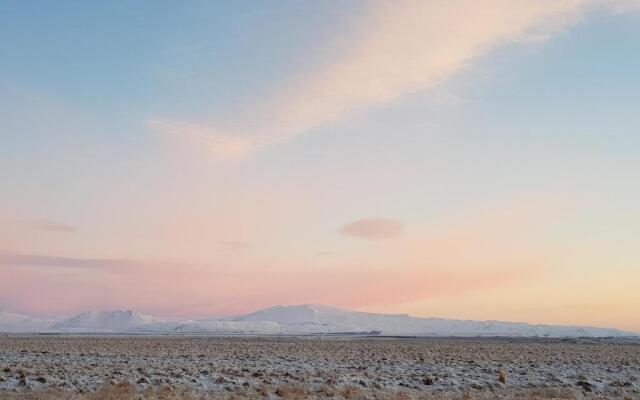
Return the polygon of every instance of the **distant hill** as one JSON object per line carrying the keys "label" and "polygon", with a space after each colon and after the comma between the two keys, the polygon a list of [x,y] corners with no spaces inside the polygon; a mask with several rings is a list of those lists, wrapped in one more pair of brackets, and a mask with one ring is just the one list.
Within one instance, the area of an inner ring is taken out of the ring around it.
{"label": "distant hill", "polygon": [[68,319],[64,320],[52,325],[51,329],[55,331],[74,332],[129,332],[144,331],[146,326],[162,326],[168,322],[165,320],[139,313],[130,310],[128,311],[88,311]]}
{"label": "distant hill", "polygon": [[3,310],[0,310],[0,332],[22,332],[43,331],[48,329],[52,325],[54,321],[35,318],[30,317],[26,315],[11,312]]}
{"label": "distant hill", "polygon": [[323,305],[304,304],[287,306],[280,305],[263,309],[249,314],[195,321],[170,321],[132,311],[89,311],[55,323],[5,311],[0,311],[0,332],[49,332],[72,333],[156,333],[244,334],[267,335],[290,334],[298,335],[313,334],[359,334],[401,336],[446,336],[561,337],[627,337],[635,334],[613,329],[577,326],[541,325],[495,321],[480,321],[414,317],[404,314],[384,314],[361,312]]}
{"label": "distant hill", "polygon": [[239,333],[248,332],[259,333],[262,328],[263,333],[298,334],[378,333],[384,335],[417,336],[516,336],[529,337],[538,336],[561,337],[577,337],[632,336],[633,334],[613,329],[573,326],[538,325],[493,321],[478,321],[432,318],[418,318],[403,314],[383,314],[360,312],[322,305],[306,305],[276,306],[260,310],[250,314],[189,323],[179,326],[176,330],[186,332],[216,332],[229,331],[230,323],[235,323],[232,328]]}

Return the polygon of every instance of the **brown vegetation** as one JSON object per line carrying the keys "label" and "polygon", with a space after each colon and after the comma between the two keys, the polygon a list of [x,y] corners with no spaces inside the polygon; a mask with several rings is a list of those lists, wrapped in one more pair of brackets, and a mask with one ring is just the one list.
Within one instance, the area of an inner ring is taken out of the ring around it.
{"label": "brown vegetation", "polygon": [[0,391],[0,399],[7,400],[247,400],[271,398],[278,398],[292,400],[315,399],[354,400],[488,400],[496,399],[509,400],[575,400],[582,399],[587,400],[622,399],[627,400],[640,399],[640,397],[625,395],[609,395],[605,396],[585,393],[567,388],[563,389],[545,388],[522,390],[511,390],[481,391],[475,392],[465,391],[457,393],[435,393],[413,394],[397,391],[377,390],[369,394],[357,386],[334,387],[325,384],[315,390],[298,385],[282,385],[271,391],[262,388],[254,391],[240,391],[233,393],[199,393],[183,390],[179,390],[166,386],[156,389],[138,390],[134,384],[123,383],[103,387],[93,393],[85,393],[55,389],[17,392],[13,391]]}
{"label": "brown vegetation", "polygon": [[478,399],[640,399],[640,345],[635,342],[491,339],[341,339],[317,340],[294,338],[132,337],[115,338],[97,337],[0,337],[0,400],[89,400],[268,399],[405,400],[430,399],[439,400]]}
{"label": "brown vegetation", "polygon": [[357,386],[336,387],[324,385],[315,390],[298,385],[281,385],[271,392],[263,389],[241,391],[234,393],[198,393],[185,390],[179,390],[166,386],[156,389],[137,390],[135,385],[127,383],[106,386],[92,393],[83,393],[58,389],[17,392],[13,391],[0,391],[0,398],[4,400],[246,400],[276,398],[292,400],[312,399],[363,400],[369,399],[378,400],[491,400],[495,399],[508,400],[577,400],[581,399],[588,400],[620,399],[629,400],[640,398],[627,395],[595,395],[574,390],[568,388],[562,389],[546,388],[515,390],[479,391],[465,391],[457,393],[434,393],[412,394],[399,391],[377,390],[369,394]]}
{"label": "brown vegetation", "polygon": [[500,369],[499,372],[499,378],[498,376],[499,382],[503,383],[506,383],[506,374],[504,370],[502,369]]}

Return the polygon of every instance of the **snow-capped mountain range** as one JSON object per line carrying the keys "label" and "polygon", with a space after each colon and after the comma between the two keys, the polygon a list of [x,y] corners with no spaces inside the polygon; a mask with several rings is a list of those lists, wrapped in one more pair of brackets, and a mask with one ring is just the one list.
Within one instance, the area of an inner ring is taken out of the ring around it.
{"label": "snow-capped mountain range", "polygon": [[11,312],[0,309],[0,332],[30,332],[46,330],[55,322],[52,320],[47,320],[30,317],[26,315]]}
{"label": "snow-capped mountain range", "polygon": [[494,321],[479,321],[433,318],[420,318],[402,314],[380,314],[355,311],[328,306],[307,305],[275,306],[249,314],[205,320],[169,321],[131,311],[111,311],[85,312],[68,319],[55,321],[32,318],[24,315],[0,311],[0,332],[94,333],[163,334],[245,334],[262,335],[355,334],[407,336],[507,336],[530,337],[617,337],[636,336],[635,334],[614,329],[575,326],[539,325]]}
{"label": "snow-capped mountain range", "polygon": [[52,325],[51,329],[55,331],[96,332],[108,332],[115,331],[119,332],[134,331],[144,326],[162,324],[168,322],[162,319],[130,311],[119,311],[103,312],[87,311],[65,320],[60,321]]}

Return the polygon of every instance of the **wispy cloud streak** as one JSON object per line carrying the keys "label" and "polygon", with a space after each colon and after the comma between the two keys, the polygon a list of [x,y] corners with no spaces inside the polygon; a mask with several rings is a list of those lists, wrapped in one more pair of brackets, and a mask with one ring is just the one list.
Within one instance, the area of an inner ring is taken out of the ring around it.
{"label": "wispy cloud streak", "polygon": [[136,263],[126,260],[108,259],[74,258],[68,257],[41,255],[37,255],[13,253],[0,253],[0,266],[16,267],[21,266],[48,267],[61,267],[78,268],[101,269],[112,269],[132,265]]}
{"label": "wispy cloud streak", "polygon": [[30,224],[33,229],[38,230],[53,232],[66,233],[73,233],[77,231],[77,228],[73,226],[57,222],[44,219],[32,221]]}
{"label": "wispy cloud streak", "polygon": [[576,0],[492,0],[483,2],[462,0],[440,1],[409,0],[400,2],[374,2],[368,13],[360,19],[350,38],[345,39],[345,51],[307,75],[287,84],[276,94],[256,106],[255,119],[240,127],[236,123],[231,127],[219,122],[178,120],[162,118],[148,120],[147,125],[152,130],[180,138],[203,150],[216,159],[244,158],[259,150],[296,137],[311,129],[334,121],[352,112],[394,102],[410,93],[427,90],[454,76],[474,61],[498,46],[516,42],[544,41],[558,31],[576,22],[584,11],[595,6],[602,6],[617,11],[630,9],[638,1]]}

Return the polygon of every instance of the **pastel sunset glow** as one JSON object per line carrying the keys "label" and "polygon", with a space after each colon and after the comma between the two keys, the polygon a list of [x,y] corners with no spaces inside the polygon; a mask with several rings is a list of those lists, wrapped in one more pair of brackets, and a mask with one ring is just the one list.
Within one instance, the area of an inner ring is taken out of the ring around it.
{"label": "pastel sunset glow", "polygon": [[509,0],[291,1],[236,2],[41,2],[3,1],[0,5],[0,308],[37,316],[71,315],[86,310],[130,309],[167,318],[203,318],[248,312],[277,304],[326,304],[358,310],[451,318],[611,327],[640,333],[640,0]]}

